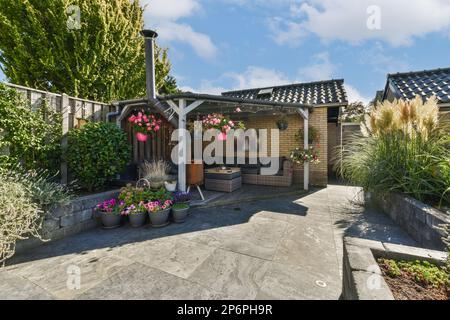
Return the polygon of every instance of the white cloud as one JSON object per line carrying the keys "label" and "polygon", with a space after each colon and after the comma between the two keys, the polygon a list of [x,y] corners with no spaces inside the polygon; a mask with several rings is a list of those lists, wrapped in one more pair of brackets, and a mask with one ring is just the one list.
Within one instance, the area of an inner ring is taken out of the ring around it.
{"label": "white cloud", "polygon": [[197,0],[141,0],[141,3],[146,6],[145,14],[147,18],[158,20],[171,20],[173,21],[183,17],[189,16],[196,12],[200,10],[201,6]]}
{"label": "white cloud", "polygon": [[324,52],[317,54],[313,57],[315,62],[307,67],[300,68],[298,73],[299,77],[302,82],[311,81],[316,81],[327,80],[332,79],[337,67],[331,62],[330,57],[328,52]]}
{"label": "white cloud", "polygon": [[162,41],[171,42],[178,42],[190,45],[200,57],[208,59],[213,58],[217,53],[217,48],[209,36],[194,30],[190,25],[178,22],[179,19],[190,16],[197,13],[202,9],[199,0],[141,0],[141,4],[145,5],[144,18],[146,27],[156,29]]}
{"label": "white cloud", "polygon": [[289,79],[282,73],[276,70],[253,66],[249,66],[244,73],[229,73],[225,74],[225,77],[231,78],[234,84],[233,87],[235,89],[243,89],[272,86],[281,85],[285,84],[290,83]]}
{"label": "white cloud", "polygon": [[217,49],[211,40],[207,35],[194,31],[190,25],[171,22],[165,22],[157,27],[158,32],[163,40],[168,41],[174,41],[183,42],[188,44],[192,46],[192,47],[200,57],[207,58],[207,59],[212,58],[216,55]]}
{"label": "white cloud", "polygon": [[366,97],[361,94],[355,87],[349,84],[345,84],[345,86],[349,103],[356,102],[363,102],[366,106],[372,99],[373,98]]}
{"label": "white cloud", "polygon": [[[450,28],[450,2],[446,0],[331,0],[305,0],[290,9],[291,19],[281,23],[279,19],[274,28],[273,17],[269,23],[269,27],[273,33],[277,43],[299,43],[306,33],[311,33],[315,34],[325,41],[340,40],[352,43],[358,43],[369,39],[382,40],[394,46],[410,45],[416,37],[420,37],[435,32],[447,33]],[[370,30],[367,26],[368,15],[367,8],[374,5],[378,6],[381,10],[381,30]]]}

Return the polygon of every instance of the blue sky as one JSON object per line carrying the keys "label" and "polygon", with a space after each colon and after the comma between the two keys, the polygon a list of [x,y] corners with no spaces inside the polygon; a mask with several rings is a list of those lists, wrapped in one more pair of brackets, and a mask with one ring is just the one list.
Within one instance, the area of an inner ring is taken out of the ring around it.
{"label": "blue sky", "polygon": [[387,73],[427,69],[450,66],[450,0],[222,0],[141,0],[142,4],[147,5],[145,13],[146,27],[155,29],[160,33],[159,44],[168,47],[173,67],[172,71],[182,89],[198,92],[215,93],[227,90],[338,78],[344,78],[350,100],[369,100],[373,98],[376,90],[383,89]]}

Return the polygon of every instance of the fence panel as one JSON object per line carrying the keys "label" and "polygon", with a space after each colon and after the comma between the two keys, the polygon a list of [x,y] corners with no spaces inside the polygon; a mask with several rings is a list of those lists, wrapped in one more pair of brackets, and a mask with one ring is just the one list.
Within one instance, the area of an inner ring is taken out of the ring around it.
{"label": "fence panel", "polygon": [[[107,121],[106,116],[113,108],[110,104],[73,97],[64,94],[53,93],[9,83],[5,83],[5,85],[18,91],[29,101],[33,110],[36,110],[45,99],[51,108],[62,114],[62,129],[63,137],[61,144],[64,149],[67,145],[67,134],[69,130],[75,127],[78,127],[83,124],[85,120],[95,121],[96,122]],[[68,173],[67,164],[63,162],[61,165],[61,182],[65,184],[68,183]]]}

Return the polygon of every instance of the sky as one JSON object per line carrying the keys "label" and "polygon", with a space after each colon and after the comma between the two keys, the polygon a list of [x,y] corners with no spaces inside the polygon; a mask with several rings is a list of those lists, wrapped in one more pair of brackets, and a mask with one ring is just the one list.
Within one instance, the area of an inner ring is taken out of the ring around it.
{"label": "sky", "polygon": [[391,73],[450,67],[450,0],[220,0],[139,0],[145,7],[144,15],[146,28],[156,29],[159,34],[158,43],[169,48],[169,56],[172,63],[172,72],[182,90],[215,94],[229,90],[280,85],[292,83],[344,78],[350,101],[369,101],[385,86],[387,73]]}

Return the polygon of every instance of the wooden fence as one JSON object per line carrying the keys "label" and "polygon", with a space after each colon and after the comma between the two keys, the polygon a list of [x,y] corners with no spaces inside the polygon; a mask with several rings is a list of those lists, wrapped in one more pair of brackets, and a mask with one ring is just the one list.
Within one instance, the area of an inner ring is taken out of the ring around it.
{"label": "wooden fence", "polygon": [[[67,145],[67,134],[70,129],[80,126],[87,120],[97,122],[108,121],[107,117],[108,113],[116,111],[114,106],[105,103],[93,101],[72,97],[65,94],[57,94],[13,84],[5,83],[6,86],[15,89],[19,92],[23,93],[24,97],[30,101],[32,108],[37,108],[45,99],[53,109],[62,114],[62,128],[63,138],[61,143],[63,148]],[[61,182],[65,183],[69,182],[67,164],[63,162],[61,165]]]}

